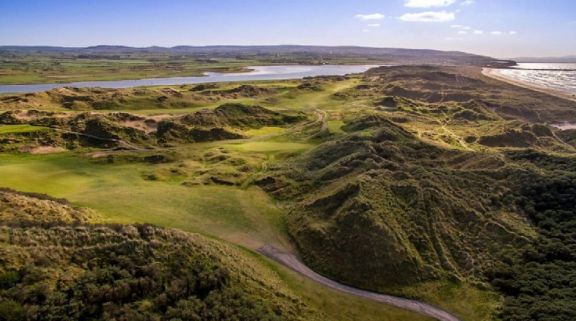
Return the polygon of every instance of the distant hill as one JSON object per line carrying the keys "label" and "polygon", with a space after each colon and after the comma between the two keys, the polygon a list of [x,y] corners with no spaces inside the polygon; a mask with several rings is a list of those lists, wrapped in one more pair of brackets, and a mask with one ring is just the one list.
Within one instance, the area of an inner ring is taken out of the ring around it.
{"label": "distant hill", "polygon": [[122,46],[101,45],[83,48],[39,46],[0,46],[0,55],[19,54],[38,54],[51,55],[55,54],[74,55],[109,56],[148,55],[157,55],[157,54],[216,58],[229,57],[244,59],[255,58],[280,57],[284,56],[342,58],[350,59],[352,64],[354,58],[370,59],[380,62],[417,64],[471,65],[483,65],[495,60],[489,57],[454,51],[444,51],[421,49],[380,48],[345,46],[336,47],[322,46],[281,45],[277,46],[198,46],[152,47],[138,48]]}
{"label": "distant hill", "polygon": [[570,56],[556,57],[527,57],[513,58],[512,60],[522,63],[536,62],[539,63],[576,63],[576,55],[568,55]]}

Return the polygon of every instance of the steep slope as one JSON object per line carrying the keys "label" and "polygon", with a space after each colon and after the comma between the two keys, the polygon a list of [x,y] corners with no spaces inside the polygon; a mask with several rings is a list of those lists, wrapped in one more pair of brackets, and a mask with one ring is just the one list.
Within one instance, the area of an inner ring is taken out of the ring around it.
{"label": "steep slope", "polygon": [[[496,156],[445,150],[420,142],[402,129],[384,118],[371,116],[349,123],[345,129],[359,134],[324,143],[304,157],[294,166],[279,170],[279,174],[259,181],[265,189],[279,197],[288,197],[296,202],[287,219],[289,228],[304,258],[314,269],[344,282],[368,289],[379,290],[435,279],[481,277],[483,271],[496,260],[496,251],[507,246],[519,246],[530,241],[534,234],[526,218],[517,212],[514,203],[506,197],[511,192],[505,180],[516,171]],[[368,129],[375,129],[375,135],[361,134]]]}
{"label": "steep slope", "polygon": [[[71,217],[78,217],[80,212],[61,201],[42,196],[3,191],[0,213],[0,314],[4,320],[44,320],[48,318],[64,320],[177,320],[317,320],[318,316],[285,288],[277,276],[240,251],[194,234],[142,225],[109,226],[67,225]],[[52,221],[52,227],[43,227],[28,220],[30,214],[38,221]],[[28,223],[27,227],[18,227],[17,220]]]}

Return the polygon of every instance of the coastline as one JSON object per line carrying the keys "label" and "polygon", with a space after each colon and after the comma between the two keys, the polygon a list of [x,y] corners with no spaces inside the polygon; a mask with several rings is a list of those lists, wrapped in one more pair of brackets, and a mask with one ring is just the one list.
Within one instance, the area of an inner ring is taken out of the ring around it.
{"label": "coastline", "polygon": [[482,74],[487,77],[514,85],[520,87],[536,91],[558,97],[576,102],[576,95],[566,92],[545,87],[522,81],[504,76],[503,74],[499,72],[499,69],[493,68],[482,68]]}

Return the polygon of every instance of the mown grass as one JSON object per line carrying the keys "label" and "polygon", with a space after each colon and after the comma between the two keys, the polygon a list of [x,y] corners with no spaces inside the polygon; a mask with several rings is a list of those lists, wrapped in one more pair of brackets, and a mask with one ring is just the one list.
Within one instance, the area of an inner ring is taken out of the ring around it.
{"label": "mown grass", "polygon": [[3,134],[27,133],[40,131],[47,130],[47,127],[35,126],[25,124],[23,125],[0,125],[0,135]]}
{"label": "mown grass", "polygon": [[267,127],[263,127],[258,129],[250,129],[245,131],[245,134],[251,137],[254,136],[263,136],[279,134],[283,133],[286,129],[281,127],[278,127],[271,126]]}
{"label": "mown grass", "polygon": [[104,223],[149,223],[201,233],[253,248],[269,243],[287,246],[283,229],[281,212],[264,192],[255,188],[242,189],[228,186],[197,186],[189,187],[168,181],[152,181],[143,179],[142,173],[150,169],[152,165],[138,164],[101,164],[65,153],[64,154],[28,156],[18,155],[0,155],[0,186],[13,188],[22,191],[45,193],[53,196],[66,198],[76,204],[94,209],[100,213]]}
{"label": "mown grass", "polygon": [[236,143],[231,143],[224,146],[228,147],[232,149],[236,149],[247,152],[271,153],[286,152],[299,152],[304,151],[313,147],[313,145],[305,143],[284,142],[262,141],[250,141],[252,142]]}

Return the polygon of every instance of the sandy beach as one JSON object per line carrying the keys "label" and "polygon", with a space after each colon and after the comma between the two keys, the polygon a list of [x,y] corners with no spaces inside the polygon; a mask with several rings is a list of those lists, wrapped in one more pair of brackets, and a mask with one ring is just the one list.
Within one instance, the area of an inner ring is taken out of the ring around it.
{"label": "sandy beach", "polygon": [[502,69],[488,68],[482,68],[482,74],[488,77],[501,81],[514,85],[525,88],[541,92],[565,99],[576,101],[576,95],[571,93],[553,89],[541,86],[536,85],[532,83],[526,82],[511,78],[506,76],[499,71]]}

